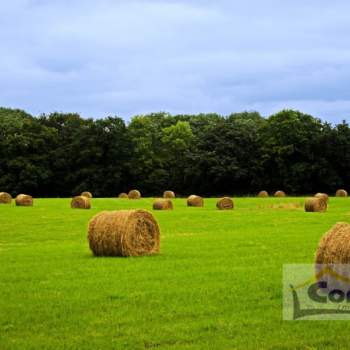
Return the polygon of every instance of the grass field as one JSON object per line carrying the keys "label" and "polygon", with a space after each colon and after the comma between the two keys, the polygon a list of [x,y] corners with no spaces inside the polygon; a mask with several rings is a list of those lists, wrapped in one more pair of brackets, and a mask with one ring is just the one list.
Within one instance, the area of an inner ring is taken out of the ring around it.
{"label": "grass field", "polygon": [[221,349],[349,349],[350,323],[345,321],[282,321],[282,266],[287,263],[311,263],[320,237],[337,221],[350,221],[350,198],[331,198],[328,213],[305,213],[302,209],[273,209],[268,207],[274,203],[303,203],[304,198],[236,198],[234,211],[218,211],[215,207],[216,199],[205,199],[205,208],[186,208],[184,199],[174,199],[175,211],[153,212],[161,227],[161,255],[137,258],[94,258],[89,251],[86,237],[88,220],[98,211],[131,208],[151,209],[153,198],[134,201],[118,199],[93,199],[93,210],[70,210],[70,199],[36,199],[33,208],[0,205],[0,349]]}

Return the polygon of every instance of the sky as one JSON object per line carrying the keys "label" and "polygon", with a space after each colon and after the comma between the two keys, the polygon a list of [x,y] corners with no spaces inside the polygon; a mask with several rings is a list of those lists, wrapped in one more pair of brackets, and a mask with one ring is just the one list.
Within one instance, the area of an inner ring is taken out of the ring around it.
{"label": "sky", "polygon": [[0,106],[24,109],[35,115],[53,112],[76,112],[85,117],[97,118],[116,115],[128,120],[132,115],[163,111],[173,113],[205,113],[214,112],[226,115],[235,112],[257,110],[265,117],[285,108],[298,109],[330,122],[350,121],[350,2],[333,0],[283,0],[249,0],[243,1],[225,0],[207,1],[151,0],[120,0],[13,0],[0,2]]}

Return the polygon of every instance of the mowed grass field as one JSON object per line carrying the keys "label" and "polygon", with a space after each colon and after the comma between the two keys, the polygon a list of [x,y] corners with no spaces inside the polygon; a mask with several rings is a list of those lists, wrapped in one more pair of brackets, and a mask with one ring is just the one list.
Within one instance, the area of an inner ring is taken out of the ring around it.
{"label": "mowed grass field", "polygon": [[[350,221],[350,198],[331,198],[328,211],[324,213],[304,213],[303,208],[304,198],[236,198],[234,211],[220,211],[215,208],[216,199],[205,199],[205,208],[187,208],[185,199],[175,199],[173,211],[155,211],[151,210],[153,199],[147,198],[141,200],[105,199],[93,199],[91,210],[70,209],[70,199],[35,199],[34,207],[16,207],[12,205],[0,205],[0,349],[260,349],[349,349],[350,323],[345,321],[282,321],[282,267],[288,263],[311,263],[320,237],[337,221]],[[158,256],[131,258],[97,258],[92,256],[87,243],[87,225],[90,218],[100,211],[142,207],[152,211],[161,228],[161,252]],[[270,205],[278,203],[301,203],[299,209],[271,209]]]}

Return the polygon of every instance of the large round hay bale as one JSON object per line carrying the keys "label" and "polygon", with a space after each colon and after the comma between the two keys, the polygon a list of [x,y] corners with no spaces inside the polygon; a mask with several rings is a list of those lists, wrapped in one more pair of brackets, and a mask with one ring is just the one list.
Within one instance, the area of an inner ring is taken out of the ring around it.
{"label": "large round hay bale", "polygon": [[234,204],[233,200],[229,197],[223,197],[217,201],[216,207],[220,210],[230,210],[234,208]]}
{"label": "large round hay bale", "polygon": [[175,193],[172,191],[166,190],[168,191],[164,191],[163,196],[163,198],[175,198]]}
{"label": "large round hay bale", "polygon": [[129,198],[128,197],[128,194],[123,192],[124,193],[120,193],[118,196],[118,198],[125,199]]}
{"label": "large round hay bale", "polygon": [[304,208],[306,212],[325,212],[327,209],[327,201],[322,197],[319,198],[315,197],[311,197],[313,198],[308,198],[306,199]]}
{"label": "large round hay bale", "polygon": [[328,194],[324,193],[316,193],[314,197],[319,198],[323,198],[321,199],[325,200],[328,204],[329,198]]}
{"label": "large round hay bale", "polygon": [[12,201],[12,197],[9,193],[5,192],[0,192],[0,204],[10,204]]}
{"label": "large round hay bale", "polygon": [[90,248],[95,256],[140,256],[153,254],[159,252],[160,234],[159,227],[156,220],[150,212],[143,210],[122,210],[118,211],[104,211],[93,217],[90,221],[88,231],[88,239]]}
{"label": "large round hay bale", "polygon": [[19,194],[16,198],[15,200],[16,206],[33,206],[33,200],[32,196],[24,194]]}
{"label": "large round hay bale", "polygon": [[204,206],[204,202],[202,197],[195,195],[190,195],[187,200],[187,206],[198,207],[202,207]]}
{"label": "large round hay bale", "polygon": [[340,189],[336,191],[336,197],[347,197],[348,195],[347,191],[343,189]]}
{"label": "large round hay bale", "polygon": [[129,190],[128,197],[130,199],[139,199],[141,198],[141,194],[140,191],[136,190],[131,190],[130,192]]}
{"label": "large round hay bale", "polygon": [[162,198],[160,199],[156,199],[153,204],[153,209],[156,210],[172,210],[173,208],[173,204],[171,200],[166,198]]}
{"label": "large round hay bale", "polygon": [[278,190],[280,191],[276,191],[274,195],[276,197],[285,197],[286,195],[284,191]]}
{"label": "large round hay bale", "polygon": [[72,198],[71,203],[71,208],[78,209],[90,209],[91,207],[91,202],[90,198],[83,196],[76,196]]}
{"label": "large round hay bale", "polygon": [[258,193],[258,197],[265,198],[265,197],[269,197],[269,195],[267,191],[261,191]]}
{"label": "large round hay bale", "polygon": [[82,196],[89,198],[92,198],[93,197],[91,192],[85,191],[81,193],[81,197]]}

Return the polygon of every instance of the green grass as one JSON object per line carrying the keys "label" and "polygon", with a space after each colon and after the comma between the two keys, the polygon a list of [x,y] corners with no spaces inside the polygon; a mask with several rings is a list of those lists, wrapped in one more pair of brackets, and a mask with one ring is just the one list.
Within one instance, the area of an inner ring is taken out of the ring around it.
{"label": "green grass", "polygon": [[0,205],[0,349],[220,349],[348,349],[350,323],[345,321],[282,321],[282,266],[287,263],[311,263],[320,237],[337,221],[349,221],[350,199],[332,198],[327,213],[306,213],[301,209],[280,209],[258,208],[272,203],[293,202],[303,203],[303,198],[268,199],[250,198],[236,198],[234,211],[218,211],[215,207],[216,199],[205,199],[205,208],[186,208],[184,199],[175,199],[173,211],[153,212],[161,227],[161,254],[150,257],[128,258],[94,258],[89,251],[86,237],[88,220],[98,211],[128,208],[151,208],[152,198],[135,201],[115,199],[93,199],[93,210],[74,210],[69,207],[70,199],[36,199],[34,208]]}

